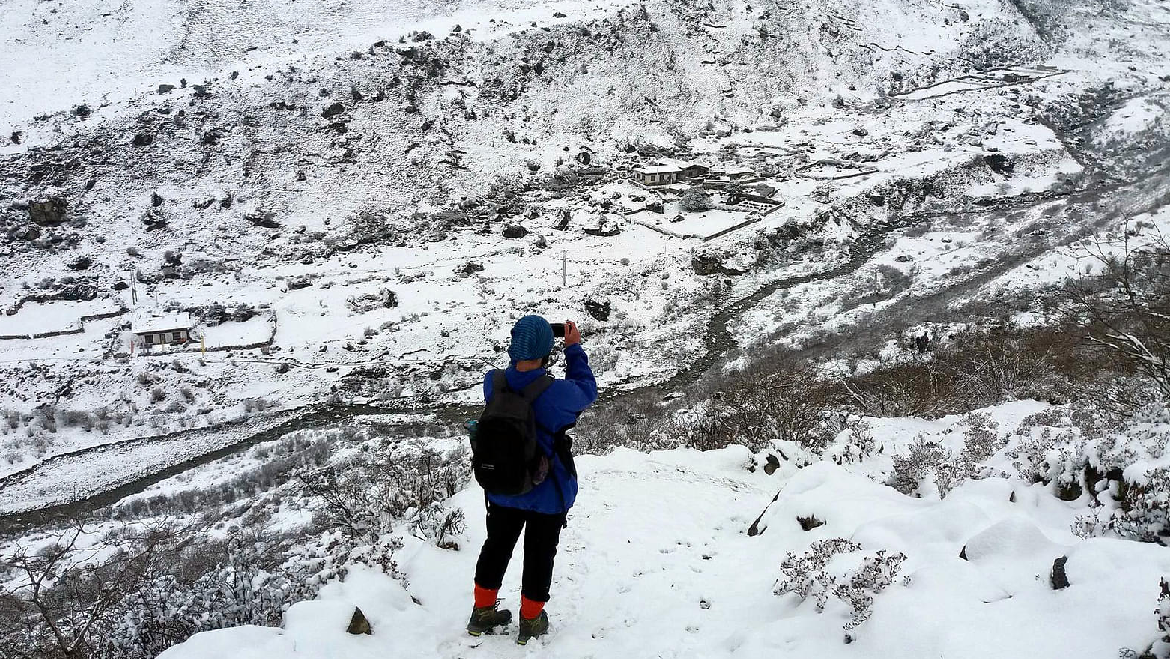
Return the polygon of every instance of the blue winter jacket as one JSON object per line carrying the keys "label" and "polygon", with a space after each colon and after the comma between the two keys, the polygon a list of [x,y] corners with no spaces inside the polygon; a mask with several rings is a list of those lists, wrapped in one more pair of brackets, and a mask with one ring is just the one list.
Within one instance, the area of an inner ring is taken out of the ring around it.
{"label": "blue winter jacket", "polygon": [[[551,459],[552,466],[548,478],[524,495],[507,495],[489,494],[487,499],[498,505],[548,514],[566,513],[574,503],[578,490],[577,481],[553,451],[553,433],[575,422],[579,414],[597,399],[597,386],[585,352],[578,343],[565,348],[566,378],[556,380],[532,403],[538,426],[537,431],[539,446]],[[516,371],[514,364],[506,368],[505,375],[509,389],[519,391],[538,378],[547,374],[544,368],[523,372]],[[485,402],[492,398],[492,373],[485,374],[484,391]]]}

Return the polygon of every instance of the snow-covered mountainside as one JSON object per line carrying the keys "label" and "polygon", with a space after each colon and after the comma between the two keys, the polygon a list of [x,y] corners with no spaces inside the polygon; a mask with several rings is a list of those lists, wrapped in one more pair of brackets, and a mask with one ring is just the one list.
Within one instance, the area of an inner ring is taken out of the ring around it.
{"label": "snow-covered mountainside", "polygon": [[[478,412],[483,371],[504,364],[510,324],[526,312],[579,321],[603,397],[578,428],[586,484],[559,562],[552,651],[573,656],[757,656],[793,652],[942,656],[1162,652],[1158,624],[1170,635],[1170,599],[1151,617],[1165,558],[1170,470],[1165,458],[1167,233],[1170,229],[1170,5],[1161,0],[807,0],[375,1],[236,0],[7,0],[0,15],[0,433],[0,613],[39,616],[26,595],[37,570],[102,564],[133,575],[115,604],[88,607],[106,645],[78,642],[90,656],[153,656],[196,632],[251,623],[262,627],[204,633],[166,655],[444,656],[515,651],[491,638],[472,651],[458,634],[482,526],[459,427]],[[22,633],[0,625],[0,648],[69,645],[42,625]],[[1122,328],[1102,309],[1127,299],[1145,317]],[[343,634],[354,603],[374,624],[371,639]],[[972,410],[982,408],[999,424],[972,439]],[[1054,590],[1049,575],[1060,555],[1071,586]],[[148,567],[122,558],[145,545]],[[802,532],[795,515],[826,522]]]}
{"label": "snow-covered mountainside", "polygon": [[[1015,268],[1156,208],[1165,193],[1166,11],[1160,3],[1115,5],[976,3],[695,3],[422,6],[185,2],[120,5],[28,2],[5,12],[0,193],[6,267],[0,297],[0,358],[7,425],[0,471],[34,476],[44,461],[101,445],[248,420],[258,411],[373,398],[398,408],[473,397],[481,369],[499,360],[509,320],[527,311],[583,320],[601,382],[610,388],[687,382],[733,347],[792,342],[851,327],[892,306],[907,325],[932,320],[939,301],[984,296]],[[682,161],[701,166],[707,195],[698,208],[683,199],[687,185],[648,187],[631,181],[635,168]],[[144,347],[141,333],[160,317],[179,318],[187,344]],[[109,489],[127,474],[97,466],[82,491]],[[198,433],[175,456],[199,455],[219,447]],[[62,500],[52,495],[0,502],[8,511]],[[1025,283],[1025,290],[1083,272],[1080,264]]]}

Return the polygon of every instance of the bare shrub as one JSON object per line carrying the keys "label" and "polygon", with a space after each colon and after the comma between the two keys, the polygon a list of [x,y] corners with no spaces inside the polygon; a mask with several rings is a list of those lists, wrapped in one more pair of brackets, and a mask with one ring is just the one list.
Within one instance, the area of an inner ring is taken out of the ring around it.
{"label": "bare shrub", "polygon": [[817,613],[823,613],[832,595],[849,606],[851,618],[843,627],[847,631],[856,628],[871,616],[875,596],[893,583],[906,556],[902,553],[888,554],[881,549],[872,556],[863,557],[860,567],[844,574],[831,574],[826,568],[835,555],[861,551],[862,545],[842,538],[833,538],[813,543],[808,551],[799,556],[790,552],[780,566],[782,577],[773,588],[776,595],[793,593],[802,601],[811,597],[815,599]]}
{"label": "bare shrub", "polygon": [[157,556],[174,537],[170,529],[162,528],[134,531],[129,540],[114,547],[112,554],[105,556],[101,550],[90,546],[83,527],[78,525],[59,536],[55,542],[34,551],[19,545],[1,564],[8,576],[0,592],[0,648],[7,657],[86,657],[95,655],[102,624],[111,618],[118,607],[137,587]]}
{"label": "bare shrub", "polygon": [[1122,256],[1118,257],[1107,253],[1102,245],[1093,253],[1105,270],[1099,277],[1080,282],[1069,288],[1070,299],[1074,303],[1073,314],[1085,324],[1090,340],[1116,358],[1156,382],[1165,395],[1170,395],[1170,245],[1164,236],[1158,236],[1149,246],[1131,248],[1127,241],[1122,246]]}
{"label": "bare shrub", "polygon": [[816,451],[822,450],[835,437],[836,431],[832,419],[835,387],[822,379],[811,365],[798,362],[782,354],[755,363],[725,379],[721,390],[714,395],[709,410],[688,429],[687,443],[705,451],[733,444],[743,444],[754,452],[780,441],[795,442]]}

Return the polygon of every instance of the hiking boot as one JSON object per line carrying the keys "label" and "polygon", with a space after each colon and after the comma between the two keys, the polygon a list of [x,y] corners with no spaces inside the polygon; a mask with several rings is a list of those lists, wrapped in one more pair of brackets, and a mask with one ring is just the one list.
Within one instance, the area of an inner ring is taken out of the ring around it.
{"label": "hiking boot", "polygon": [[519,627],[519,635],[516,642],[521,645],[525,645],[529,639],[544,635],[548,632],[549,624],[547,613],[543,611],[536,618],[528,619],[521,617]]}
{"label": "hiking boot", "polygon": [[473,636],[479,636],[485,633],[494,633],[494,627],[510,624],[513,614],[508,610],[497,610],[498,602],[489,607],[474,607],[467,626],[468,633]]}

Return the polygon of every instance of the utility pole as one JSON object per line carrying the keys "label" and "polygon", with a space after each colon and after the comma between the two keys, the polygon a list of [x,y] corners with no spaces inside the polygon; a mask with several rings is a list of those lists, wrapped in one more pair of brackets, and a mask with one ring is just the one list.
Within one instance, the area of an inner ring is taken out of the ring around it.
{"label": "utility pole", "polygon": [[562,287],[567,287],[567,250],[562,250]]}

